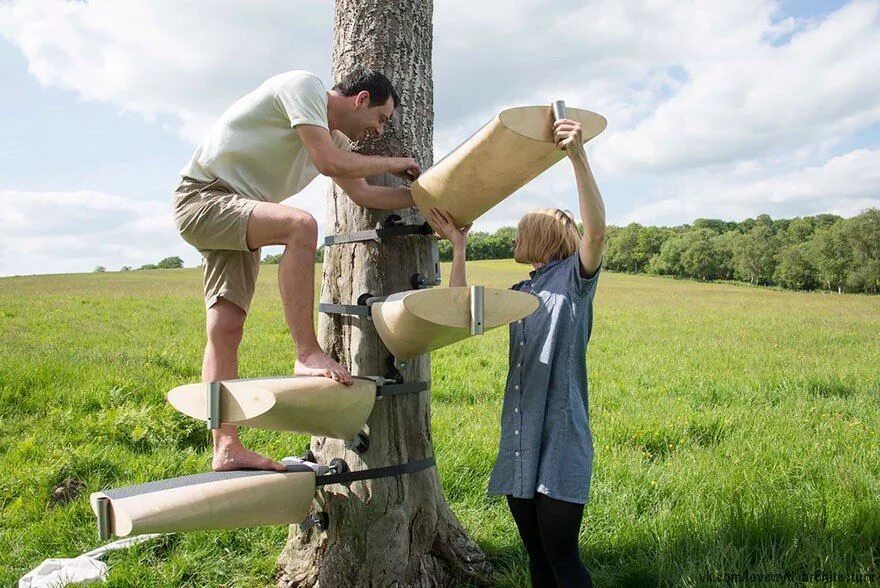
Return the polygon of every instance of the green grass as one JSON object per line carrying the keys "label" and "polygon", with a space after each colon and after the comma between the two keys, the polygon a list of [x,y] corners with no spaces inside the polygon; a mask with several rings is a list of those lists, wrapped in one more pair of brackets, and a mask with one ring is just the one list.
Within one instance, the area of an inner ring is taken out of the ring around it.
{"label": "green grass", "polygon": [[[838,574],[877,573],[880,560],[880,297],[799,293],[606,273],[600,280],[589,359],[591,414],[597,454],[591,495],[580,546],[598,586],[702,585],[706,573]],[[5,587],[44,558],[76,555],[97,545],[87,493],[103,488],[204,471],[210,463],[204,424],[179,416],[163,402],[168,388],[199,379],[204,333],[199,270],[161,270],[139,272],[8,278],[0,280],[0,583]],[[448,501],[469,532],[489,554],[503,586],[527,586],[526,559],[505,504],[485,492],[496,449],[506,363],[506,328],[433,353],[433,429],[439,469]],[[284,526],[235,531],[180,534],[111,556],[110,586],[273,586],[276,558],[287,538]],[[264,266],[241,351],[241,377],[287,374],[292,369],[293,351],[282,317],[275,266]],[[246,429],[245,444],[276,457],[304,451],[307,437]],[[508,260],[470,264],[471,281],[506,287],[526,275],[526,269]],[[52,504],[52,489],[70,478],[86,484],[78,497],[65,504]]]}

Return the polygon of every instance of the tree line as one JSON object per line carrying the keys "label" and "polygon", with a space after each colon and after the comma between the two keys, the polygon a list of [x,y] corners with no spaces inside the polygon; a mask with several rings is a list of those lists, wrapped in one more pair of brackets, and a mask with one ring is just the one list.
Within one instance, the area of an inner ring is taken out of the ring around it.
{"label": "tree line", "polygon": [[[644,273],[702,280],[738,280],[755,285],[776,286],[796,290],[825,290],[876,294],[880,289],[880,210],[873,208],[849,219],[829,214],[775,220],[765,214],[738,222],[715,219],[697,219],[693,223],[670,227],[645,226],[635,223],[621,227],[609,225],[606,235],[605,269],[628,273]],[[471,233],[466,254],[469,260],[513,258],[514,227],[504,227],[492,234],[481,232]],[[452,249],[449,241],[440,241],[440,261],[452,261]]]}
{"label": "tree line", "polygon": [[645,273],[703,280],[739,280],[755,285],[777,286],[795,290],[825,290],[876,294],[880,289],[880,209],[869,209],[854,217],[846,219],[830,214],[774,220],[767,214],[737,222],[698,218],[693,224],[670,227],[643,226],[635,223],[622,227],[609,227],[606,238],[605,267],[611,270],[632,273]]}
{"label": "tree line", "polygon": [[[880,209],[872,208],[850,219],[828,214],[776,220],[765,214],[738,222],[715,219],[697,219],[693,223],[669,227],[647,226],[635,223],[624,226],[608,226],[604,267],[610,270],[628,273],[643,273],[701,280],[737,280],[755,285],[774,286],[796,290],[823,290],[877,294],[880,290]],[[513,257],[513,240],[516,230],[512,227],[504,227],[492,233],[474,232],[470,234],[467,249],[468,260],[509,259]],[[452,261],[450,241],[442,240],[439,244],[440,261]],[[265,256],[262,263],[277,264],[281,254]],[[316,262],[322,262],[324,250],[321,246],[316,253]]]}

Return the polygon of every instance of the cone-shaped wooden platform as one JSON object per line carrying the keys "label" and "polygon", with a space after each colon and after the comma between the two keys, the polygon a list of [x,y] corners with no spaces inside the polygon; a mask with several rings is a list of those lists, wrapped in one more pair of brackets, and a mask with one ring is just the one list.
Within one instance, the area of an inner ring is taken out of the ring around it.
{"label": "cone-shaped wooden platform", "polygon": [[172,532],[235,528],[299,523],[306,519],[315,493],[316,473],[306,465],[288,465],[288,472],[248,471],[216,472],[187,476],[94,493],[90,497],[91,507],[100,520],[102,507],[107,509],[108,534],[122,537],[132,534]]}
{"label": "cone-shaped wooden platform", "polygon": [[[292,376],[271,378],[226,380],[220,383],[220,422],[255,428],[297,432],[318,436],[326,436],[346,440],[354,438],[367,421],[376,399],[376,383],[372,380],[357,377],[350,387],[324,377]],[[179,386],[168,393],[168,402],[181,412],[197,419],[206,419],[208,386],[202,383]]]}
{"label": "cone-shaped wooden platform", "polygon": [[[430,208],[447,209],[459,227],[467,225],[566,156],[556,148],[552,134],[553,117],[550,106],[524,106],[503,111],[453,151],[425,172],[410,186],[415,202],[425,215]],[[584,143],[602,132],[608,123],[605,118],[594,112],[568,107],[566,117],[582,124]]]}
{"label": "cone-shaped wooden platform", "polygon": [[[380,337],[391,352],[399,360],[404,360],[470,337],[471,314],[470,305],[471,287],[453,287],[424,290],[415,290],[397,293],[371,305],[371,315]],[[483,329],[487,330],[507,324],[529,315],[537,309],[539,300],[532,294],[500,288],[483,288]]]}

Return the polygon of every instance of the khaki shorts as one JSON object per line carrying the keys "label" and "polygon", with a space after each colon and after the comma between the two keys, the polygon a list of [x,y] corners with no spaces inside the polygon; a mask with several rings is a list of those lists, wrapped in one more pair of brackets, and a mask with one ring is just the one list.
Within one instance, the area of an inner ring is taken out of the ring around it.
{"label": "khaki shorts", "polygon": [[206,308],[213,306],[219,298],[224,298],[237,305],[247,313],[253,296],[260,265],[260,249],[252,250],[247,247],[246,234],[248,218],[259,201],[235,193],[231,187],[220,179],[209,182],[205,182],[184,177],[174,195],[173,212],[176,225],[182,237],[202,253],[204,260],[204,292]]}

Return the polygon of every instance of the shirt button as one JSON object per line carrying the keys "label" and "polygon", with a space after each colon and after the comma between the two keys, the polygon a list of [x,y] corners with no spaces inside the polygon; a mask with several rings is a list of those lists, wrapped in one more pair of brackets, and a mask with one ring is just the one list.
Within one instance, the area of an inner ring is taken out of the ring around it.
{"label": "shirt button", "polygon": [[515,413],[519,413],[519,409],[517,408],[514,409]]}
{"label": "shirt button", "polygon": [[521,362],[518,362],[516,367],[521,367]]}
{"label": "shirt button", "polygon": [[515,435],[519,435],[519,430],[517,430],[519,429],[515,430]]}
{"label": "shirt button", "polygon": [[521,320],[520,318],[517,322],[520,324],[524,323],[523,322],[522,318]]}
{"label": "shirt button", "polygon": [[519,451],[515,451],[515,456],[517,456],[517,458],[520,454],[520,452]]}
{"label": "shirt button", "polygon": [[520,341],[520,346],[523,346],[524,345],[524,341]]}
{"label": "shirt button", "polygon": [[515,390],[519,390],[519,385],[515,385]]}

